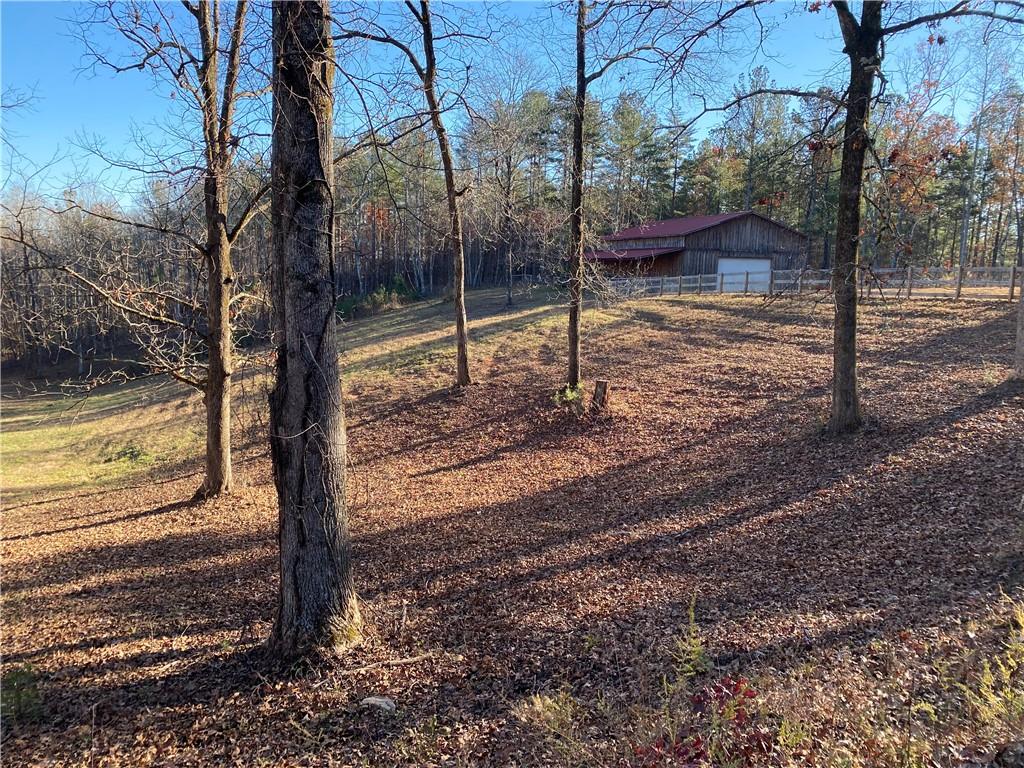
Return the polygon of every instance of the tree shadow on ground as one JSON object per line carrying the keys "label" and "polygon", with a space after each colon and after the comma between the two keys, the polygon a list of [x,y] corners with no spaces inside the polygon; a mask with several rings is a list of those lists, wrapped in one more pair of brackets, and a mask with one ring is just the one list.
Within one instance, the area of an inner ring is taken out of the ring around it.
{"label": "tree shadow on ground", "polygon": [[[404,668],[299,679],[262,661],[257,646],[272,619],[275,559],[271,514],[237,531],[223,532],[209,521],[236,513],[229,502],[212,504],[192,523],[184,510],[141,509],[120,521],[146,529],[135,538],[38,556],[4,583],[5,608],[70,616],[84,624],[76,638],[17,649],[13,661],[39,664],[53,717],[34,727],[43,734],[85,721],[98,701],[98,722],[118,739],[152,726],[216,761],[232,738],[274,745],[279,761],[309,762],[352,745],[382,759],[411,727],[493,725],[479,743],[479,763],[501,763],[522,737],[509,710],[529,694],[568,687],[589,695],[632,696],[640,660],[656,656],[686,629],[691,596],[712,657],[721,665],[769,664],[781,670],[838,647],[860,648],[879,636],[979,616],[1004,586],[1018,584],[1024,571],[1018,509],[1024,386],[1007,382],[976,393],[950,387],[915,411],[897,412],[899,377],[884,380],[876,396],[887,420],[862,434],[834,441],[815,430],[813,417],[826,404],[818,370],[787,380],[795,348],[784,361],[754,360],[743,370],[729,349],[698,371],[685,368],[692,347],[682,339],[667,358],[640,358],[623,342],[625,327],[611,324],[593,363],[623,384],[621,410],[607,419],[577,422],[552,406],[544,387],[556,368],[514,365],[464,398],[425,391],[414,403],[353,419],[358,472],[379,473],[396,458],[417,459],[413,500],[407,482],[382,490],[381,514],[357,517],[354,524],[357,581],[379,635],[342,665],[361,666],[398,654],[436,651],[423,676]],[[655,393],[719,402],[758,383],[764,397],[740,396],[696,426],[667,432],[658,425],[705,417],[700,404],[652,414],[643,410]],[[917,341],[921,352],[947,347],[942,365],[957,366],[972,355],[961,342],[974,332],[960,327]],[[496,501],[444,505],[451,487],[481,487],[502,478]],[[401,709],[391,720],[358,708],[362,695],[391,694]],[[732,328],[699,333],[701,345],[726,347]],[[564,461],[556,480],[533,484],[546,470],[552,461]],[[645,329],[646,343],[678,335],[674,329]],[[121,631],[95,631],[102,618]],[[910,343],[889,354],[918,354]]]}
{"label": "tree shadow on ground", "polygon": [[104,526],[127,522],[132,522],[178,510],[186,506],[188,502],[182,501],[176,501],[153,509],[133,512],[104,520],[73,524],[73,525],[45,530],[38,530],[28,533],[0,537],[0,541],[5,542],[24,540],[42,537],[87,530]]}
{"label": "tree shadow on ground", "polygon": [[145,406],[177,404],[184,408],[189,400],[199,398],[194,389],[180,383],[167,381],[155,382],[151,379],[142,379],[120,384],[103,385],[86,395],[80,397],[68,396],[58,388],[37,393],[4,397],[5,407],[4,431],[15,432],[35,429],[42,422],[56,422],[69,424],[86,423],[114,416],[124,416]]}

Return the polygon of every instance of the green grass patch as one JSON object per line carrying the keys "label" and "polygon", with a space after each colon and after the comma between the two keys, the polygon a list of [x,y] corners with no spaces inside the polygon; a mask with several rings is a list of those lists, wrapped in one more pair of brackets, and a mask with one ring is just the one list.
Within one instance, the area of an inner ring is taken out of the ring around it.
{"label": "green grass patch", "polygon": [[81,401],[55,394],[4,398],[0,412],[0,469],[2,473],[4,504],[12,505],[77,491],[83,488],[102,489],[138,481],[156,469],[193,461],[201,455],[204,427],[198,397],[181,386],[145,382],[100,389]]}
{"label": "green grass patch", "polygon": [[0,712],[5,720],[12,724],[24,724],[39,720],[43,714],[43,704],[36,673],[30,665],[22,665],[5,670],[0,677]]}

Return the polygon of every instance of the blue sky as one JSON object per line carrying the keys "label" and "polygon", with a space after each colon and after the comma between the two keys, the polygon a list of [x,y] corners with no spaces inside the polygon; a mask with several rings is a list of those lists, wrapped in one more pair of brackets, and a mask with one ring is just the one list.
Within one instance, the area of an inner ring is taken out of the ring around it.
{"label": "blue sky", "polygon": [[3,129],[17,148],[36,164],[45,163],[59,153],[70,156],[59,166],[69,174],[78,163],[72,162],[83,153],[71,145],[79,134],[100,135],[111,146],[119,146],[130,140],[130,122],[145,123],[153,121],[166,111],[168,105],[162,95],[155,92],[150,78],[142,73],[133,72],[116,75],[104,72],[94,76],[82,71],[82,45],[70,35],[67,21],[76,13],[76,4],[63,2],[12,2],[4,0],[0,4],[0,72],[4,90],[14,88],[34,94],[35,100],[30,108],[20,110],[4,122]]}
{"label": "blue sky", "polygon": [[[68,24],[80,8],[73,2],[26,2],[3,0],[0,4],[0,73],[5,91],[13,87],[35,93],[36,103],[6,120],[3,129],[21,153],[38,165],[57,155],[63,157],[53,170],[54,176],[68,176],[83,170],[87,176],[98,172],[98,162],[89,159],[74,145],[79,136],[100,136],[110,148],[119,149],[130,141],[132,123],[144,126],[158,121],[168,110],[167,94],[157,91],[147,73],[84,72],[82,44],[69,33]],[[766,19],[780,25],[766,48],[771,57],[763,60],[780,86],[815,86],[830,70],[842,76],[843,58],[833,11],[826,9],[819,13],[807,13],[802,2],[781,1],[765,12]],[[730,83],[753,64],[750,56],[741,55],[720,64],[727,73],[722,81]],[[520,3],[510,6],[516,16],[527,20],[535,15],[550,20],[547,4]],[[554,28],[547,35],[563,32]]]}

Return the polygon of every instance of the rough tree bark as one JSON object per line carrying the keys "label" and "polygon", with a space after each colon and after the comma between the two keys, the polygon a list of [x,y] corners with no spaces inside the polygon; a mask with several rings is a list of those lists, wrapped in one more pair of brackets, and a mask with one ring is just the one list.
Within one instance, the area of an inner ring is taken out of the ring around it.
{"label": "rough tree bark", "polygon": [[[946,19],[971,16],[1017,25],[1024,24],[1024,7],[1017,3],[1007,4],[1006,8],[980,7],[964,2],[957,2],[942,10],[883,25],[883,3],[879,0],[864,0],[859,22],[851,12],[847,0],[831,0],[838,19],[850,64],[850,82],[846,102],[846,118],[842,156],[833,276],[835,303],[833,394],[829,428],[835,434],[849,433],[860,427],[862,420],[857,387],[856,345],[857,325],[857,280],[864,159],[870,139],[868,121],[872,90],[882,62],[883,41],[893,35],[925,25],[934,26]],[[914,9],[913,4],[907,4],[904,9]]]}
{"label": "rough tree bark", "polygon": [[201,0],[193,10],[199,27],[203,62],[200,71],[206,174],[204,182],[204,204],[206,240],[203,256],[206,262],[207,284],[208,359],[204,395],[207,422],[206,437],[206,473],[196,496],[213,496],[230,492],[233,486],[231,451],[231,389],[233,370],[233,337],[230,310],[234,279],[231,255],[232,238],[228,228],[229,200],[229,176],[234,154],[232,131],[247,4],[246,0],[238,3],[227,56],[223,93],[219,94],[218,70],[219,52],[217,4]]}
{"label": "rough tree bark", "polygon": [[[219,230],[207,246],[207,265],[208,283],[207,308],[209,329],[207,375],[205,383],[204,402],[206,413],[206,448],[205,477],[197,496],[213,496],[230,492],[233,486],[231,451],[231,385],[233,370],[233,338],[230,312],[233,278],[229,244],[226,231],[221,223],[214,226]],[[223,222],[223,216],[213,220]]]}
{"label": "rough tree bark", "polygon": [[333,91],[334,59],[328,0],[273,3],[274,91],[272,168],[273,278],[277,351],[276,383],[270,398],[270,442],[279,507],[280,578],[278,610],[269,646],[271,652],[283,658],[341,649],[359,640],[360,616],[353,580],[345,494],[346,474],[346,443],[335,320],[333,160]]}
{"label": "rough tree bark", "polygon": [[832,279],[835,301],[833,383],[831,414],[828,426],[831,433],[840,434],[856,431],[863,423],[859,399],[857,377],[857,280],[861,217],[861,196],[865,156],[870,139],[868,122],[874,81],[880,65],[880,43],[882,39],[882,3],[865,1],[859,24],[844,2],[835,2],[850,67],[839,191],[834,264]]}
{"label": "rough tree bark", "polygon": [[572,159],[570,175],[569,262],[569,306],[567,387],[573,389],[579,388],[581,377],[581,349],[580,336],[584,277],[583,242],[583,186],[584,146],[583,135],[587,84],[586,61],[586,19],[587,11],[586,0],[578,0],[576,24],[576,86],[574,100],[572,144]]}

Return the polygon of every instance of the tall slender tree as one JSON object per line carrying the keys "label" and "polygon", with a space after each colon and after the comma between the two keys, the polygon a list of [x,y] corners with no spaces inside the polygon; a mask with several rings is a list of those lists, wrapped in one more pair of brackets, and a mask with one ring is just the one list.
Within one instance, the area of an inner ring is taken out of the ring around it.
{"label": "tall slender tree", "polygon": [[656,77],[663,80],[705,81],[712,69],[706,66],[700,75],[690,69],[691,61],[709,39],[724,46],[724,33],[732,19],[746,10],[760,5],[764,0],[747,0],[735,3],[713,0],[683,3],[673,0],[652,3],[645,0],[577,0],[565,6],[573,8],[575,20],[575,86],[572,105],[572,146],[569,178],[568,294],[569,298],[567,389],[576,390],[581,380],[581,324],[585,276],[584,267],[584,132],[589,87],[615,67],[625,62],[643,62],[657,71]]}
{"label": "tall slender tree", "polygon": [[[460,199],[464,191],[458,187],[452,147],[443,117],[446,108],[438,91],[438,60],[434,27],[434,15],[429,0],[420,0],[419,4],[406,0],[404,5],[414,22],[421,54],[415,51],[411,43],[386,30],[375,20],[366,24],[366,28],[351,26],[344,27],[338,39],[362,39],[390,46],[398,51],[411,67],[423,92],[427,110],[440,153],[445,184],[448,213],[448,234],[452,263],[452,297],[454,301],[457,363],[456,384],[461,387],[471,384],[468,349],[469,343],[465,296],[465,253],[461,203]],[[444,34],[445,39],[469,36],[459,31],[457,25],[447,25],[454,31]],[[366,19],[356,19],[357,24]]]}
{"label": "tall slender tree", "polygon": [[859,21],[845,0],[833,0],[832,4],[838,19],[849,63],[849,82],[845,107],[845,121],[836,226],[835,259],[832,278],[835,301],[832,400],[828,429],[836,435],[856,431],[863,423],[857,380],[857,281],[861,232],[861,205],[865,161],[872,139],[869,130],[869,116],[875,83],[881,70],[884,42],[888,37],[924,25],[933,26],[953,17],[980,16],[994,21],[1024,24],[1024,7],[1017,3],[1006,3],[1009,13],[1001,13],[999,4],[984,7],[962,0],[936,12],[907,17],[908,10],[918,10],[913,4],[899,4],[888,21],[883,19],[884,3],[879,0],[864,0]]}
{"label": "tall slender tree", "polygon": [[575,51],[576,61],[575,71],[576,81],[573,101],[572,124],[572,156],[570,170],[569,261],[568,369],[567,376],[567,388],[574,390],[579,387],[581,379],[581,323],[584,282],[583,200],[584,128],[587,87],[589,82],[586,65],[587,15],[588,9],[586,0],[577,0],[575,33],[576,43]]}
{"label": "tall slender tree", "polygon": [[277,615],[270,643],[271,652],[284,658],[345,647],[360,637],[360,614],[353,581],[346,503],[346,443],[335,314],[336,302],[333,169],[333,84],[335,65],[328,0],[273,3],[274,95],[272,164],[273,285],[277,351],[276,382],[270,397],[270,443],[279,508],[280,583]]}
{"label": "tall slender tree", "polygon": [[[88,6],[77,28],[90,66],[115,72],[147,71],[162,85],[169,85],[176,102],[183,104],[180,123],[174,126],[170,143],[160,147],[153,135],[144,136],[140,158],[108,158],[99,145],[91,147],[93,153],[113,166],[183,187],[182,199],[199,187],[202,197],[202,220],[196,232],[187,224],[157,223],[120,214],[116,211],[87,208],[66,196],[67,209],[85,213],[97,219],[133,226],[141,232],[161,234],[177,246],[184,245],[198,261],[206,282],[202,329],[187,328],[178,318],[160,310],[153,297],[167,298],[153,282],[134,291],[103,285],[62,264],[64,270],[130,322],[150,324],[155,328],[196,334],[205,349],[201,365],[169,366],[158,349],[146,355],[145,363],[201,390],[206,410],[206,474],[196,496],[207,497],[230,492],[233,483],[231,469],[231,380],[235,369],[230,310],[236,281],[230,251],[261,208],[266,188],[263,184],[249,191],[237,184],[237,160],[241,149],[253,140],[248,121],[258,119],[260,87],[259,61],[251,61],[249,0],[238,0],[231,9],[209,0],[181,0],[185,13],[178,16],[162,3],[130,2],[95,2]],[[97,41],[112,33],[121,38],[123,46],[115,55],[103,49]],[[194,142],[182,141],[181,125],[196,132]],[[253,110],[242,115],[242,103],[253,104]]]}

